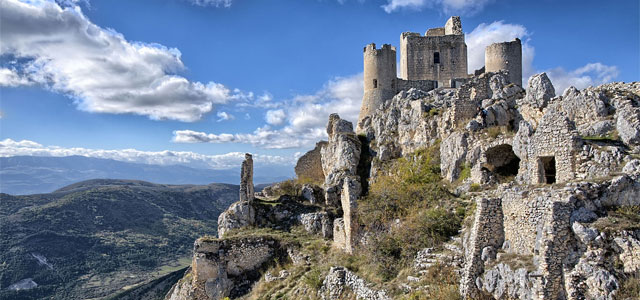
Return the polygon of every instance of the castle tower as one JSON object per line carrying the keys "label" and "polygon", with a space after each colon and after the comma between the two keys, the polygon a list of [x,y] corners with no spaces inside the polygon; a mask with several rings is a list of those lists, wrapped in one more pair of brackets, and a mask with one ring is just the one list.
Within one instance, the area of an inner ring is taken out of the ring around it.
{"label": "castle tower", "polygon": [[400,47],[401,55],[400,62],[401,78],[405,80],[431,80],[439,82],[437,87],[455,87],[455,79],[463,79],[468,77],[467,68],[467,47],[459,16],[451,16],[443,27],[428,29],[424,36],[418,33],[406,32],[402,33],[400,39]]}
{"label": "castle tower", "polygon": [[372,43],[368,45],[364,48],[364,93],[358,123],[377,109],[384,101],[392,98],[397,92],[397,85],[396,78],[397,73],[396,62],[396,48],[388,44],[383,45],[380,49],[376,49],[376,45]]}
{"label": "castle tower", "polygon": [[495,43],[487,46],[485,50],[485,72],[496,72],[502,70],[508,71],[509,82],[522,86],[522,47],[520,39],[517,38],[511,42]]}

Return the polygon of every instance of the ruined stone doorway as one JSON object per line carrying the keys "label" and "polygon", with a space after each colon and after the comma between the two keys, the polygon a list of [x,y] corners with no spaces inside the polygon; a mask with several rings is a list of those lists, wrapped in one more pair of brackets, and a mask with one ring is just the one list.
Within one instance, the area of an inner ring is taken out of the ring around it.
{"label": "ruined stone doorway", "polygon": [[499,182],[504,182],[513,180],[518,173],[520,160],[515,154],[511,145],[504,144],[489,148],[485,153],[486,161],[484,168],[493,173],[497,178]]}
{"label": "ruined stone doorway", "polygon": [[556,163],[555,158],[554,156],[550,156],[548,157],[540,157],[540,163],[542,167],[542,173],[543,171],[542,177],[544,181],[544,183],[548,184],[552,184],[556,182]]}

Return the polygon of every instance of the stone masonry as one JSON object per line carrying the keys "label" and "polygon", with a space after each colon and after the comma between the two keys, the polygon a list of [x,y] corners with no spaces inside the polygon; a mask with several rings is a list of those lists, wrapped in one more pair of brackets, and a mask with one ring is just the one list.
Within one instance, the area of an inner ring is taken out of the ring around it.
{"label": "stone masonry", "polygon": [[245,159],[242,164],[241,170],[240,193],[240,202],[249,202],[253,201],[254,197],[253,172],[253,164],[252,155],[248,153],[245,154]]}

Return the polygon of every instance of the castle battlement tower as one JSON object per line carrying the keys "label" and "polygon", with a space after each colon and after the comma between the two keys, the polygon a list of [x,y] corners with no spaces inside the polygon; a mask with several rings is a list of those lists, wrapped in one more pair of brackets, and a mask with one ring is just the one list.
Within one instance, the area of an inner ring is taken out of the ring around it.
{"label": "castle battlement tower", "polygon": [[485,72],[497,72],[501,70],[506,70],[508,73],[509,81],[522,87],[522,47],[520,39],[517,38],[510,42],[496,43],[486,46],[485,53]]}
{"label": "castle battlement tower", "polygon": [[397,78],[396,55],[396,48],[388,44],[383,45],[380,49],[376,49],[376,45],[373,43],[364,47],[364,93],[362,106],[360,112],[359,120],[369,115],[385,101],[392,98],[397,92]]}
{"label": "castle battlement tower", "polygon": [[406,32],[401,34],[400,41],[400,47],[401,55],[400,62],[401,78],[405,80],[432,80],[438,82],[437,87],[456,87],[456,79],[465,79],[468,77],[467,68],[467,49],[460,19],[458,16],[451,16],[443,27],[428,29],[424,36],[418,33]]}

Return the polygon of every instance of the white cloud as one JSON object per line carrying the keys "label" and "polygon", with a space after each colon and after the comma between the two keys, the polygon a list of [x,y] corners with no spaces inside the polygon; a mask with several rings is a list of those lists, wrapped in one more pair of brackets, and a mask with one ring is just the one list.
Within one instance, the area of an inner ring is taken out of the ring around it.
{"label": "white cloud", "polygon": [[283,104],[286,126],[280,129],[273,129],[269,124],[256,129],[253,133],[241,134],[232,134],[224,133],[218,134],[184,130],[174,131],[173,142],[184,143],[245,143],[264,148],[288,148],[311,147],[318,141],[326,137],[326,124],[331,113],[337,113],[343,118],[353,122],[357,121],[363,92],[362,73],[353,76],[336,78],[327,82],[321,90],[314,94],[306,95],[298,95]]}
{"label": "white cloud", "polygon": [[218,118],[217,122],[226,121],[235,119],[235,117],[233,115],[223,111],[220,111],[216,114]]}
{"label": "white cloud", "polygon": [[556,91],[556,94],[561,95],[566,88],[573,86],[579,89],[583,89],[589,86],[594,86],[613,81],[618,76],[619,72],[618,68],[615,66],[609,66],[598,62],[599,63],[589,63],[582,67],[569,71],[567,71],[560,67],[545,71],[552,82]]}
{"label": "white cloud", "polygon": [[231,0],[188,0],[195,5],[204,6],[223,7],[227,8],[231,6],[233,1]]}
{"label": "white cloud", "polygon": [[276,110],[270,110],[266,112],[265,117],[266,122],[271,125],[280,125],[285,121],[286,115],[283,109],[280,109]]}
{"label": "white cloud", "polygon": [[[472,32],[467,34],[465,38],[468,48],[468,67],[471,72],[484,66],[484,59],[485,47],[493,43],[498,42],[510,41],[516,38],[520,38],[523,42],[522,55],[523,77],[523,85],[526,85],[530,76],[542,72],[534,68],[533,63],[535,52],[535,48],[529,43],[531,35],[523,25],[517,24],[509,24],[502,21],[498,21],[490,24],[483,23],[477,26]],[[620,70],[615,66],[610,66],[599,63],[589,63],[584,66],[574,70],[568,71],[561,67],[558,67],[545,71],[554,85],[557,94],[561,94],[568,86],[574,86],[579,89],[612,81],[618,76]]]}
{"label": "white cloud", "polygon": [[178,50],[160,45],[129,41],[121,34],[112,29],[98,27],[86,17],[75,1],[68,1],[62,6],[53,1],[33,0],[22,2],[15,0],[0,0],[0,27],[2,31],[2,42],[0,46],[0,55],[17,58],[12,62],[11,69],[3,69],[0,84],[11,86],[21,84],[38,83],[54,91],[70,95],[79,109],[91,112],[110,113],[128,113],[148,116],[152,119],[173,119],[183,121],[195,121],[212,110],[214,105],[240,99],[248,95],[215,82],[203,83],[190,81],[176,74],[185,69]]}
{"label": "white cloud", "polygon": [[523,42],[522,49],[523,79],[525,83],[529,77],[534,73],[533,62],[533,58],[535,54],[535,50],[533,46],[529,44],[529,38],[530,34],[524,26],[519,24],[509,24],[502,21],[497,21],[490,24],[483,23],[478,25],[471,33],[466,34],[465,40],[468,48],[468,66],[469,72],[479,69],[485,65],[485,48],[492,43],[511,41],[515,38],[520,38]]}
{"label": "white cloud", "polygon": [[[40,144],[29,140],[15,141],[11,139],[0,140],[0,157],[19,156],[23,155],[32,156],[53,156],[57,157],[77,155],[98,158],[110,159],[127,162],[161,165],[183,165],[192,167],[216,169],[226,169],[237,168],[244,159],[244,153],[240,152],[233,152],[217,155],[205,155],[193,152],[177,151],[142,151],[134,149],[107,150],[101,149],[73,148],[66,148],[55,146],[44,146]],[[289,166],[296,162],[289,157],[275,156],[270,155],[254,154],[253,156],[257,166],[276,165]]]}
{"label": "white cloud", "polygon": [[420,10],[424,8],[432,8],[440,10],[446,14],[455,14],[453,13],[472,15],[482,10],[485,6],[494,0],[387,0],[387,4],[381,7],[388,13],[391,13],[403,9],[407,9]]}
{"label": "white cloud", "polygon": [[17,73],[15,69],[4,68],[0,68],[0,86],[16,87],[17,86],[31,85],[33,82]]}

